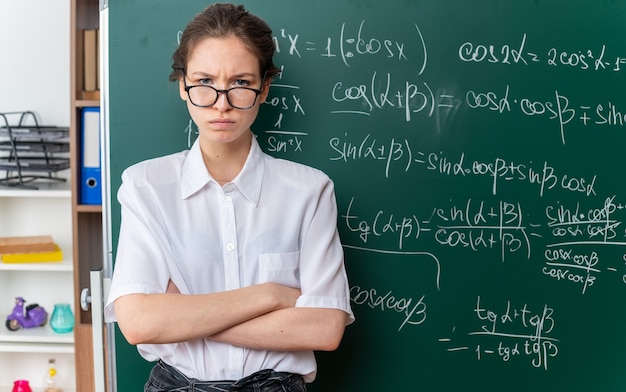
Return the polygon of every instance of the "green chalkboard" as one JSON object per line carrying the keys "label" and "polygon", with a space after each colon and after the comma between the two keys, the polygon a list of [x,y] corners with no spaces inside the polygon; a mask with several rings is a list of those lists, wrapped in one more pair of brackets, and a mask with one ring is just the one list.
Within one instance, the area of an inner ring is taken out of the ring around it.
{"label": "green chalkboard", "polygon": [[[310,391],[379,391],[402,390],[445,391],[614,391],[626,389],[626,152],[626,0],[379,0],[325,1],[262,0],[242,2],[271,25],[279,50],[275,61],[283,68],[253,129],[266,152],[325,170],[336,184],[339,213],[338,225],[344,248],[356,322],[347,328],[341,347],[334,353],[319,353],[319,376]],[[167,81],[171,55],[177,44],[177,34],[207,3],[196,1],[109,1],[110,178],[114,197],[124,168],[138,161],[186,149],[196,134],[175,86]],[[137,391],[146,378],[136,353],[117,335],[117,383],[120,391]],[[112,211],[114,238],[119,224],[119,207],[114,201]]]}

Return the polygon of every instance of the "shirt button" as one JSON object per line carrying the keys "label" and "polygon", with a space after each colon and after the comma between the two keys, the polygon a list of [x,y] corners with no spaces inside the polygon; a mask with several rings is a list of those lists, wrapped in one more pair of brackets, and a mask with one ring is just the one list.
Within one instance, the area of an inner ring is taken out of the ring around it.
{"label": "shirt button", "polygon": [[224,201],[224,205],[230,205],[231,203],[231,198],[229,197],[225,197],[223,203]]}
{"label": "shirt button", "polygon": [[224,185],[223,189],[225,193],[226,192],[232,192],[234,188],[234,185],[229,183],[229,184]]}
{"label": "shirt button", "polygon": [[226,247],[228,251],[233,251],[235,249],[235,245],[232,243],[228,243]]}

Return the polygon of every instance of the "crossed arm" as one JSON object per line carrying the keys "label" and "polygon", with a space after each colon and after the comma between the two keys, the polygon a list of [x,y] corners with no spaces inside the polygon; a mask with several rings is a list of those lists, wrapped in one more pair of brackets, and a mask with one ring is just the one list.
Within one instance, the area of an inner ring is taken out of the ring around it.
{"label": "crossed arm", "polygon": [[346,322],[347,313],[336,309],[295,307],[296,300],[300,295],[300,290],[272,283],[266,283],[224,292],[199,295],[182,295],[171,282],[167,292],[162,294],[131,294],[118,298],[114,305],[119,327],[130,344],[155,343],[175,343],[200,338],[206,338],[247,348],[280,351],[320,350],[331,351],[337,348],[342,338]]}

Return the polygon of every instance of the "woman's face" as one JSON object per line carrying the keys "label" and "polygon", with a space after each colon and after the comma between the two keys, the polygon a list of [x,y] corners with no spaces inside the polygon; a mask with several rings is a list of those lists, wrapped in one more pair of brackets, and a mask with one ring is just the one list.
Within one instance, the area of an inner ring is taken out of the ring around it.
{"label": "woman's face", "polygon": [[[248,132],[258,113],[259,107],[267,96],[269,83],[262,86],[263,81],[260,72],[258,59],[245,46],[240,39],[232,36],[224,38],[206,38],[198,42],[193,49],[187,62],[185,80],[179,81],[181,99],[185,100],[190,114],[199,129],[199,136],[202,143],[233,143]],[[202,85],[213,87],[218,90],[225,90],[235,87],[246,87],[263,90],[251,108],[244,110],[235,108],[229,104],[225,93],[220,93],[214,105],[209,107],[198,107],[192,104],[185,89],[185,84],[189,86]]]}

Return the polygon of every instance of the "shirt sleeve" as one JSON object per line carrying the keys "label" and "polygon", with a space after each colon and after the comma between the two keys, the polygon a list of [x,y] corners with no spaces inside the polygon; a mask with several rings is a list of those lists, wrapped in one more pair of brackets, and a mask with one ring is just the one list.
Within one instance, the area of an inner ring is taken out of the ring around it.
{"label": "shirt sleeve", "polygon": [[337,229],[337,210],[333,182],[326,177],[326,181],[322,187],[317,201],[313,207],[312,215],[308,225],[304,230],[300,259],[300,280],[302,294],[295,306],[306,307],[332,308],[343,310],[348,316],[346,326],[354,321],[354,316],[350,306],[349,286],[345,269],[343,250]]}
{"label": "shirt sleeve", "polygon": [[117,321],[113,304],[115,300],[122,296],[137,293],[151,294],[165,292],[170,278],[167,263],[167,251],[163,245],[168,243],[164,239],[165,234],[159,229],[158,221],[158,206],[149,195],[154,190],[147,186],[138,185],[127,171],[122,176],[123,183],[118,192],[118,200],[121,205],[121,221],[118,245],[110,291],[104,309],[105,321],[112,322]]}

